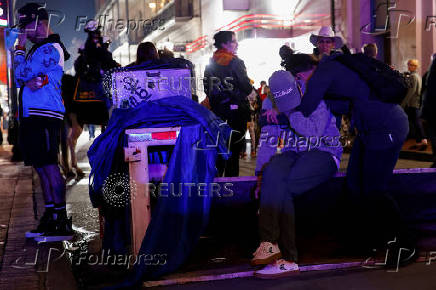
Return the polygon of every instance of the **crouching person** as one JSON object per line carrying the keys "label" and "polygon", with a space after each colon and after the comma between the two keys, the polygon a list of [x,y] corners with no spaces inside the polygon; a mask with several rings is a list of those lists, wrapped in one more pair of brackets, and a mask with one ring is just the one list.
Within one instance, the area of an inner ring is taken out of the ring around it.
{"label": "crouching person", "polygon": [[[301,195],[333,177],[338,170],[342,151],[339,139],[340,134],[336,126],[336,121],[324,102],[320,103],[316,110],[307,118],[293,109],[299,105],[301,98],[301,92],[290,72],[284,71],[276,71],[269,80],[270,86],[276,101],[278,110],[285,113],[288,117],[292,133],[285,138],[285,145],[281,154],[274,156],[264,168],[260,192],[260,208],[259,227],[261,242],[251,262],[254,265],[266,265],[263,269],[256,271],[255,276],[262,278],[275,278],[294,274],[298,269],[298,258],[295,235],[295,217],[294,198]],[[304,80],[308,78],[315,67],[310,55],[301,55],[300,60],[303,64],[296,76]],[[274,110],[270,110],[267,115],[275,115]]]}

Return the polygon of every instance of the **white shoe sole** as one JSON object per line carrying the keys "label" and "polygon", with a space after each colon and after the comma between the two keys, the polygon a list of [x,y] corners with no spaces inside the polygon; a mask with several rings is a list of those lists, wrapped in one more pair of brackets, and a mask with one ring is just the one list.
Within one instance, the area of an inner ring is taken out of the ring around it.
{"label": "white shoe sole", "polygon": [[254,272],[254,276],[261,279],[275,279],[292,276],[300,274],[300,271],[298,270],[294,270],[290,271],[286,271],[279,273],[270,274]]}

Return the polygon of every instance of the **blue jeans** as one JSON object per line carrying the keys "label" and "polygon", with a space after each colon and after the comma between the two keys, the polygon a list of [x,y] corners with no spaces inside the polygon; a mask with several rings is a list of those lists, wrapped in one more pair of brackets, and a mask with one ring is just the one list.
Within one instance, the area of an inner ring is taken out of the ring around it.
{"label": "blue jeans", "polygon": [[337,166],[331,154],[327,152],[319,151],[313,151],[299,152],[287,151],[273,157],[269,163],[265,167],[262,178],[260,205],[260,209],[259,228],[261,241],[266,241],[274,243],[278,243],[283,259],[291,261],[297,261],[298,257],[295,239],[295,217],[294,198],[314,188],[320,184],[330,179],[337,171]]}
{"label": "blue jeans", "polygon": [[91,124],[88,124],[89,134],[89,138],[95,138],[95,125]]}

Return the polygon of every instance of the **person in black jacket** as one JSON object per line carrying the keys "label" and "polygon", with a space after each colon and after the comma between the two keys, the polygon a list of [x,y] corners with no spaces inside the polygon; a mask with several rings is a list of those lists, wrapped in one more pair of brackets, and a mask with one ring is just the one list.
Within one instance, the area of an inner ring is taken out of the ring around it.
{"label": "person in black jacket", "polygon": [[204,75],[204,89],[206,94],[212,111],[224,121],[226,121],[233,130],[230,140],[230,145],[231,157],[226,161],[219,157],[217,161],[217,167],[219,176],[225,175],[226,177],[239,176],[239,154],[242,150],[248,121],[250,120],[250,113],[249,102],[247,96],[252,92],[253,88],[247,75],[246,68],[244,62],[236,56],[238,45],[235,33],[231,31],[220,31],[214,35],[216,50],[208,66],[206,67]]}
{"label": "person in black jacket", "polygon": [[423,104],[421,110],[421,118],[427,122],[427,127],[432,148],[433,156],[433,161],[432,168],[436,168],[436,54],[433,54],[432,58],[432,62],[430,68],[427,72],[423,79],[423,92],[422,96]]}
{"label": "person in black jacket", "polygon": [[[309,80],[299,109],[305,116],[309,116],[317,107],[321,100],[326,96],[330,98],[347,99],[351,101],[351,120],[358,132],[357,136],[353,145],[347,171],[347,184],[358,207],[354,212],[358,213],[360,222],[357,226],[354,222],[352,228],[360,230],[360,242],[367,242],[363,245],[371,249],[388,245],[390,252],[388,264],[392,266],[396,265],[398,255],[401,255],[401,262],[411,261],[416,252],[413,238],[403,220],[397,204],[388,192],[387,185],[399,156],[400,151],[408,133],[408,119],[402,108],[396,104],[382,102],[376,98],[366,82],[361,79],[358,74],[334,59],[321,62]],[[408,249],[401,252],[400,247]]]}

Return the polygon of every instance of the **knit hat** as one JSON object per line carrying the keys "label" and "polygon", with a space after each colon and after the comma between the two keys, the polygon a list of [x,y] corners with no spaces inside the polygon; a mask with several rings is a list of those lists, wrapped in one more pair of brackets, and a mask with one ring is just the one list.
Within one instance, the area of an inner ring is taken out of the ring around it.
{"label": "knit hat", "polygon": [[290,72],[282,70],[274,72],[269,79],[269,86],[274,98],[277,107],[280,112],[286,112],[291,110],[295,108],[299,105],[301,101],[301,97],[294,78]]}
{"label": "knit hat", "polygon": [[18,20],[18,27],[23,28],[30,23],[34,21],[48,20],[48,15],[47,11],[43,7],[43,6],[37,3],[28,3],[22,7],[18,10],[19,19]]}

